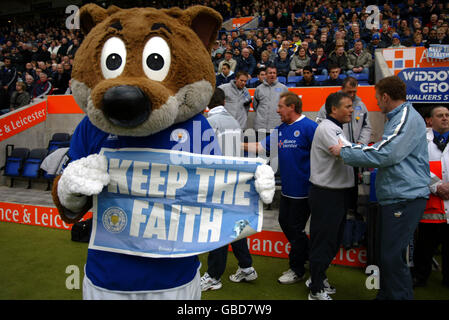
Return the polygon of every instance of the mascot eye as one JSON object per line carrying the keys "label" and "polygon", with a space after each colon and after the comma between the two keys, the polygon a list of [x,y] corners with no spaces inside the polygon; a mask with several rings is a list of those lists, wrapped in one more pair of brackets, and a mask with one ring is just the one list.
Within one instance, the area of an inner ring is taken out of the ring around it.
{"label": "mascot eye", "polygon": [[159,81],[163,81],[167,75],[170,68],[171,60],[170,48],[167,43],[163,38],[159,37],[152,37],[146,44],[143,51],[143,60],[142,58],[143,69],[148,78],[152,80]]}
{"label": "mascot eye", "polygon": [[124,42],[120,39],[116,37],[112,37],[106,41],[103,47],[101,55],[101,69],[104,77],[107,79],[118,77],[123,71],[125,66],[126,58],[126,50]]}

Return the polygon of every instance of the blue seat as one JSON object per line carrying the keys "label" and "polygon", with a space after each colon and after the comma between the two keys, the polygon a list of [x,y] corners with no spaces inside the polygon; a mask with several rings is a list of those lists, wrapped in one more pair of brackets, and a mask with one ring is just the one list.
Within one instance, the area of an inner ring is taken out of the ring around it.
{"label": "blue seat", "polygon": [[348,76],[345,74],[340,74],[339,77],[339,79],[343,79],[342,80],[346,78]]}
{"label": "blue seat", "polygon": [[359,82],[364,81],[368,81],[368,74],[364,73],[354,73],[352,76],[358,80]]}
{"label": "blue seat", "polygon": [[28,148],[15,148],[11,150],[11,154],[6,156],[5,165],[2,169],[4,169],[4,176],[9,176],[11,179],[10,187],[13,187],[14,179],[16,177],[20,177],[22,174],[24,162],[26,158],[28,158],[30,151]]}
{"label": "blue seat", "polygon": [[278,76],[277,78],[279,82],[284,83],[282,84],[286,84],[286,79],[287,81],[286,77],[282,76]]}
{"label": "blue seat", "polygon": [[48,150],[44,148],[39,148],[31,150],[31,151],[28,158],[24,161],[22,177],[29,178],[28,188],[31,188],[31,180],[39,178],[41,175],[41,171],[40,166],[42,162],[47,155],[48,154]]}
{"label": "blue seat", "polygon": [[255,78],[250,78],[252,79],[248,80],[248,85],[249,85],[253,84],[259,80],[257,77],[253,77]]}
{"label": "blue seat", "polygon": [[70,145],[70,141],[71,137],[70,134],[66,133],[54,133],[48,145],[48,153],[49,153],[56,149],[63,147],[69,147]]}
{"label": "blue seat", "polygon": [[301,76],[291,76],[287,78],[287,84],[292,83],[296,84],[297,82],[301,81],[303,77]]}
{"label": "blue seat", "polygon": [[314,78],[315,76],[315,81],[320,82],[326,81],[325,80],[329,77],[326,75],[315,75]]}
{"label": "blue seat", "polygon": [[288,87],[296,87],[296,83],[292,82],[289,82],[285,85]]}

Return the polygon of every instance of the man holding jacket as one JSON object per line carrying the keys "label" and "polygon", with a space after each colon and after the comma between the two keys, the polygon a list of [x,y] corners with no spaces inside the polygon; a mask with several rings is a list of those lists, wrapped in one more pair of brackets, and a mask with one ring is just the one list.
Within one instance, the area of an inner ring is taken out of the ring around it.
{"label": "man holding jacket", "polygon": [[329,147],[331,153],[342,158],[346,165],[378,168],[376,179],[376,193],[381,210],[380,251],[380,289],[376,299],[401,300],[408,300],[413,299],[412,279],[406,259],[406,249],[424,211],[429,193],[430,176],[429,171],[429,159],[427,147],[425,122],[421,116],[406,99],[406,85],[398,76],[391,76],[380,80],[375,86],[376,98],[382,113],[386,114],[388,121],[385,125],[383,136],[381,140],[372,146],[344,143],[340,139],[339,144]]}

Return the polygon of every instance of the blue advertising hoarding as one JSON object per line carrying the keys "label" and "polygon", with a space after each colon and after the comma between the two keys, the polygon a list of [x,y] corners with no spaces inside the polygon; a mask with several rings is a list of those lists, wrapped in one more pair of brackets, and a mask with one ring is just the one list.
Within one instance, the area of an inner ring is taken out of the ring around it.
{"label": "blue advertising hoarding", "polygon": [[398,75],[406,84],[407,90],[407,101],[418,103],[449,103],[449,67],[439,67],[437,68],[411,68],[402,70]]}

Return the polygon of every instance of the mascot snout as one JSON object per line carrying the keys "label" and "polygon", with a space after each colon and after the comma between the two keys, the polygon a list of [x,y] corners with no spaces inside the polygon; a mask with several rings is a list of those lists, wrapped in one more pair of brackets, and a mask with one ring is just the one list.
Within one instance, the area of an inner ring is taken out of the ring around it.
{"label": "mascot snout", "polygon": [[152,105],[150,100],[144,92],[138,86],[120,85],[108,89],[103,97],[103,104],[102,108],[105,115],[114,125],[127,128],[135,127],[141,124],[147,120],[152,110]]}

